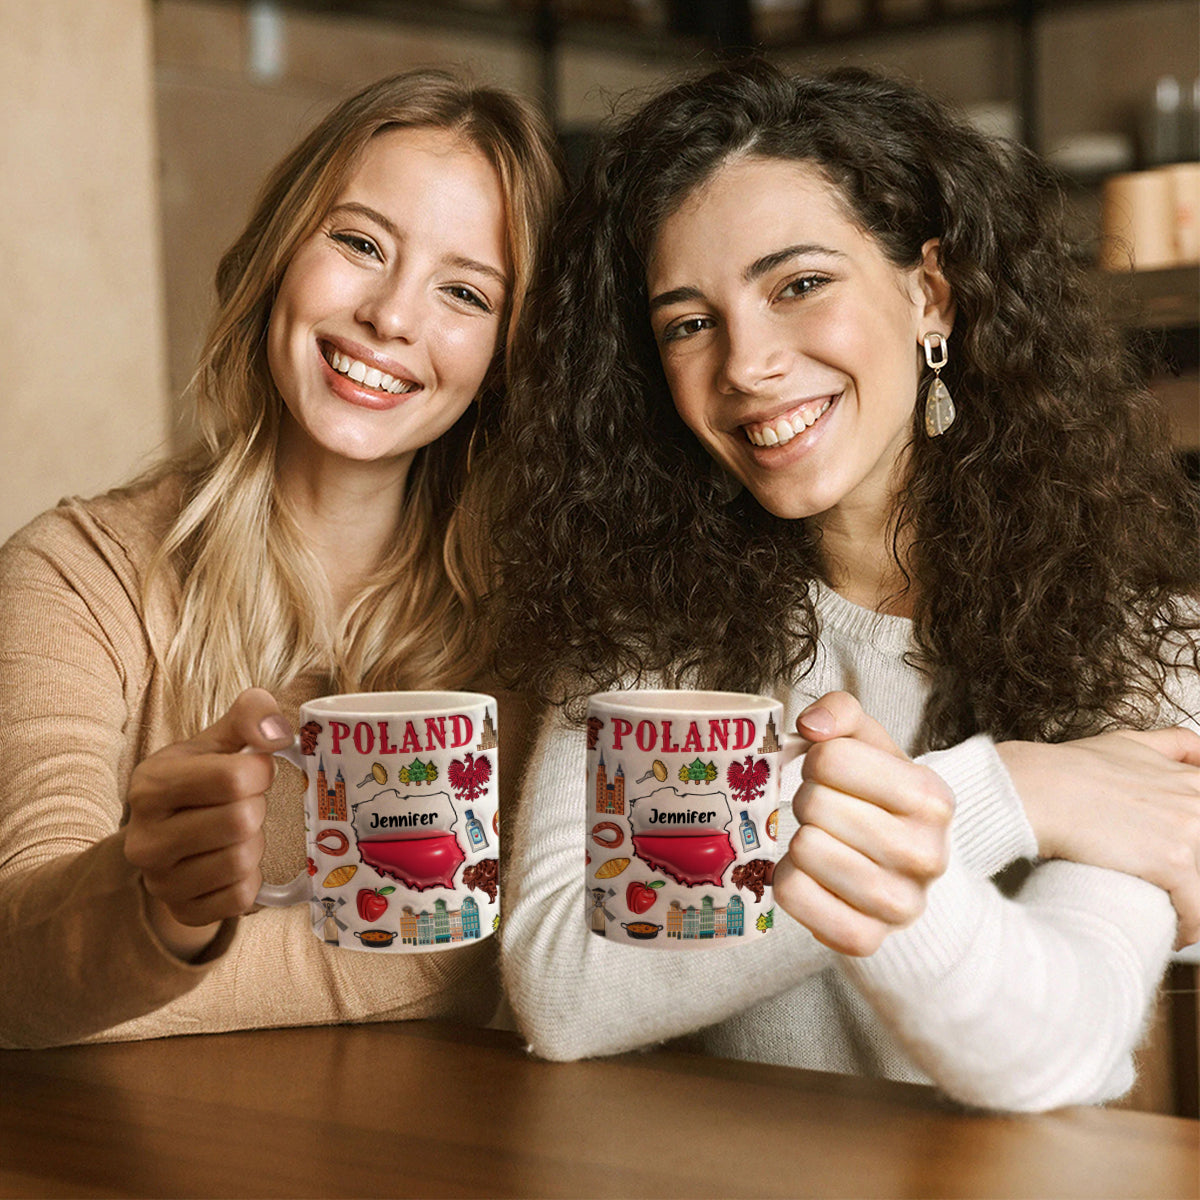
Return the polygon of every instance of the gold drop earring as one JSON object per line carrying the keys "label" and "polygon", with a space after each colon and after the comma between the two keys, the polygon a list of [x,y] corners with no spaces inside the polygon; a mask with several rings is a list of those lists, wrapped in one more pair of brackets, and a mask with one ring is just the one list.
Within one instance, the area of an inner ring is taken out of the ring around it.
{"label": "gold drop earring", "polygon": [[926,432],[929,437],[940,437],[953,423],[956,417],[956,411],[950,392],[940,377],[940,371],[948,363],[947,344],[945,337],[936,331],[923,335],[924,360],[935,375],[926,392],[924,419]]}

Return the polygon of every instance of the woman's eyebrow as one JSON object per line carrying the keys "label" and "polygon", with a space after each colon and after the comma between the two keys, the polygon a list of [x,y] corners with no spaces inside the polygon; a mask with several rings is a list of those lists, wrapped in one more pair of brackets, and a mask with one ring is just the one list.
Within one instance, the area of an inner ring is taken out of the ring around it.
{"label": "woman's eyebrow", "polygon": [[480,273],[492,278],[507,289],[510,284],[509,278],[498,269],[485,263],[464,256],[452,255],[443,259],[446,265],[460,269]]}
{"label": "woman's eyebrow", "polygon": [[[751,283],[797,257],[812,254],[841,258],[846,257],[842,252],[822,245],[811,243],[801,243],[776,250],[756,259],[742,271],[743,282]],[[683,286],[660,293],[649,300],[649,312],[678,303],[703,299],[702,291],[692,286]]]}
{"label": "woman's eyebrow", "polygon": [[[405,241],[404,236],[396,225],[383,213],[359,202],[347,201],[334,206],[329,214],[348,213],[362,216],[378,224],[395,241]],[[449,266],[480,273],[492,278],[506,288],[510,287],[510,281],[505,273],[493,266],[465,256],[449,255],[442,260]]]}
{"label": "woman's eyebrow", "polygon": [[756,260],[746,267],[742,274],[743,280],[748,283],[758,279],[794,258],[811,254],[817,254],[845,258],[842,252],[817,244],[806,243],[789,246],[772,252]]}
{"label": "woman's eyebrow", "polygon": [[660,308],[683,302],[699,300],[703,298],[701,291],[693,286],[682,286],[659,294],[649,300],[649,309],[651,313]]}
{"label": "woman's eyebrow", "polygon": [[363,216],[377,224],[396,240],[401,240],[401,234],[397,226],[384,214],[362,203],[351,201],[347,201],[335,205],[330,211],[330,215],[341,213],[348,213]]}

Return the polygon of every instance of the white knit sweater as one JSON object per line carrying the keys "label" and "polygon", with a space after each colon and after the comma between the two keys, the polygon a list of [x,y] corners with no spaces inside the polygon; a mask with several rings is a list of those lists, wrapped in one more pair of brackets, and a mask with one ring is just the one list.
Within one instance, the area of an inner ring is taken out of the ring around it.
{"label": "white knit sweater", "polygon": [[[1133,1055],[1173,942],[1176,917],[1166,893],[1134,877],[1065,861],[1039,862],[1011,900],[988,878],[1013,861],[1037,855],[1033,832],[991,740],[982,736],[921,759],[947,781],[956,795],[950,868],[929,890],[926,914],[865,959],[839,957],[778,909],[775,929],[766,938],[693,952],[650,951],[593,937],[586,928],[583,884],[585,734],[550,715],[528,767],[517,819],[510,826],[502,949],[503,976],[515,1018],[536,1055],[563,1060],[620,1052],[695,1032],[713,1054],[833,1071],[932,1082],[961,1103],[995,1109],[1031,1111],[1113,1099],[1128,1090],[1134,1078]],[[911,622],[859,608],[822,586],[816,601],[823,635],[820,656],[799,689],[781,695],[788,729],[801,709],[828,690],[847,690],[911,753],[928,687],[926,679],[903,661],[911,640]],[[789,804],[780,807],[780,845],[786,845],[796,828]],[[798,762],[783,770],[782,792],[790,797],[800,782]]]}

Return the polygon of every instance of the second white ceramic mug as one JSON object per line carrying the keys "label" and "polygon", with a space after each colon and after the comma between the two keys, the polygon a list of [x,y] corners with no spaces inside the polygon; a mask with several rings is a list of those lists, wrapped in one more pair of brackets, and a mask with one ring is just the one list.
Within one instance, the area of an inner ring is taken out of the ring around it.
{"label": "second white ceramic mug", "polygon": [[777,842],[780,768],[808,744],[798,736],[782,732],[782,704],[768,697],[728,692],[631,690],[594,695],[589,699],[586,805],[585,921],[591,931],[609,941],[650,948],[691,950],[740,943],[769,933],[775,919],[771,880],[780,848]]}

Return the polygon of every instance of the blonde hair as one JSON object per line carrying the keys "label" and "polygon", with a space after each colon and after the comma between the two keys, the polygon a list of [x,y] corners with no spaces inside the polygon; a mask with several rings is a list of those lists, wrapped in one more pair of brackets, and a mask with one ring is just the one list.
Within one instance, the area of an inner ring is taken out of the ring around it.
{"label": "blonde hair", "polygon": [[[562,187],[558,156],[547,124],[528,102],[497,88],[470,86],[444,71],[409,71],[378,82],[339,105],[277,166],[264,185],[247,227],[218,264],[217,310],[191,389],[197,409],[198,445],[187,460],[185,500],[147,575],[147,599],[160,588],[178,589],[178,626],[170,635],[152,635],[181,731],[188,736],[214,721],[246,686],[277,690],[305,673],[318,672],[332,691],[459,685],[469,680],[487,657],[475,615],[489,584],[483,525],[482,472],[467,471],[473,440],[486,444],[505,387],[505,364]],[[507,247],[513,278],[501,345],[474,404],[452,429],[416,454],[390,554],[342,615],[334,612],[331,588],[276,487],[276,453],[283,406],[267,365],[266,330],[277,287],[292,256],[329,211],[373,135],[394,127],[428,127],[453,131],[478,148],[497,171],[505,198]]]}

